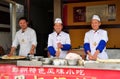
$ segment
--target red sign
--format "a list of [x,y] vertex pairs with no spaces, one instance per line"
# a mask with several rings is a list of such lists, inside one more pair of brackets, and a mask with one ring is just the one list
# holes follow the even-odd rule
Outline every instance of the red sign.
[[39,67],[21,67],[14,65],[0,65],[0,79],[119,79],[119,75],[120,71],[118,70],[107,70],[93,69],[77,68],[64,68],[62,67],[63,68],[58,67],[60,68],[56,67],[41,67],[43,66]]

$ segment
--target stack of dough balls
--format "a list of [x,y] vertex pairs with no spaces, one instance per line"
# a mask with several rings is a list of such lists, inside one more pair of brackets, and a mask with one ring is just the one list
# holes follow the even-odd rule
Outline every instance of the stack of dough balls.
[[82,57],[79,55],[75,53],[68,53],[65,58],[66,59],[77,59],[82,60]]
[[74,53],[68,53],[65,58],[66,60],[67,58],[69,65],[71,62],[72,66],[74,62],[74,65],[78,63],[78,65],[82,66],[84,62],[85,61],[81,59],[83,58],[78,54]]

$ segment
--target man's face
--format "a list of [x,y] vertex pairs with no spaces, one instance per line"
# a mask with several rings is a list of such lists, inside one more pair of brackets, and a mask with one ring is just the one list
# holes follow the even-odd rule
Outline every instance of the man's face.
[[54,26],[54,30],[58,33],[60,33],[63,27],[61,23],[56,23]]
[[91,26],[94,31],[95,29],[95,31],[99,29],[99,27],[101,24],[101,22],[97,21],[99,20],[93,19],[91,22]]
[[25,22],[27,21],[23,19],[19,21],[19,25],[21,28],[22,29],[26,29],[28,24],[28,22]]

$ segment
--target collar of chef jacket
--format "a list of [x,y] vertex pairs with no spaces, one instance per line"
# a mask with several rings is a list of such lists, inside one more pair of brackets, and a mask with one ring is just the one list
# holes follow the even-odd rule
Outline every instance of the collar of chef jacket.
[[21,33],[25,33],[27,31],[28,27],[23,31],[21,28]]
[[92,30],[93,33],[99,33],[100,31],[100,29],[96,30],[98,31]]
[[55,32],[54,32],[56,36],[61,36],[62,35],[62,31],[58,34]]

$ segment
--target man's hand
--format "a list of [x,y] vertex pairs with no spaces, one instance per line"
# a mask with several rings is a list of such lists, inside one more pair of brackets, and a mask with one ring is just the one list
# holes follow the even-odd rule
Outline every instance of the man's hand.
[[56,57],[59,57],[60,53],[60,51],[56,51],[56,55],[55,53]]
[[13,56],[14,53],[16,48],[14,47],[12,47],[10,53],[9,52],[8,56]]
[[31,49],[30,52],[31,55],[34,55],[34,49]]
[[95,61],[97,59],[98,51],[95,52],[93,56],[90,51],[87,51],[89,60],[94,60]]
[[88,56],[89,60],[92,60],[93,58],[92,54],[88,51]]
[[93,60],[97,60],[97,57],[100,51],[98,50],[96,50],[93,56]]
[[31,49],[29,53],[32,55],[36,54],[35,53],[35,45],[32,45]]
[[93,61],[97,60],[97,57],[100,51],[98,50],[97,49],[93,55],[88,51],[88,56],[89,60],[95,60]]
[[8,54],[9,57],[14,55],[11,53]]
[[63,45],[59,42],[58,44],[57,42],[57,47],[59,48],[63,48]]

